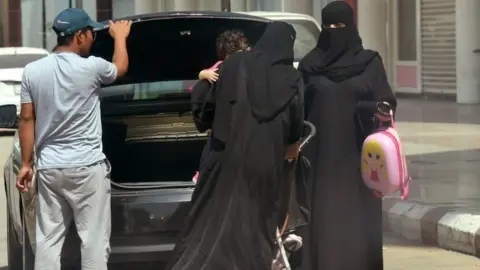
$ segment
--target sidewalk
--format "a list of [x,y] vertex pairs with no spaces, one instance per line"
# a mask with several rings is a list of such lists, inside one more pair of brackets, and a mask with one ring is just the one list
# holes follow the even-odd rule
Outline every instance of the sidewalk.
[[474,255],[480,258],[480,106],[462,106],[451,102],[429,101],[399,100],[399,109],[397,113],[398,130],[401,135],[409,164],[409,170],[413,180],[410,191],[410,198],[406,201],[400,201],[397,197],[385,198],[383,206],[384,218],[384,229],[403,235],[407,239],[452,250]]
[[412,243],[399,238],[395,234],[384,233],[384,241],[385,243],[383,252],[384,256],[384,269],[387,270],[476,270],[480,269],[480,260],[475,257],[441,249],[434,247]]

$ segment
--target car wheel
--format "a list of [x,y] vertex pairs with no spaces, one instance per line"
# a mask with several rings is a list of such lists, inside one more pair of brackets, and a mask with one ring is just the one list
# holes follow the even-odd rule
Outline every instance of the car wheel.
[[11,270],[22,270],[23,265],[22,264],[22,246],[20,242],[19,242],[16,234],[9,214],[7,214],[7,238],[8,260],[8,269]]

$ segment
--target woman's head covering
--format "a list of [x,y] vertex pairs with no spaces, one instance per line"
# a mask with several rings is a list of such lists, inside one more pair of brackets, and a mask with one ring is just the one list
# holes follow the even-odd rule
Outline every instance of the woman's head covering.
[[249,73],[249,78],[248,97],[253,115],[258,121],[268,121],[274,118],[281,112],[291,99],[298,91],[299,83],[301,76],[299,72],[293,67],[294,55],[294,42],[296,37],[296,33],[293,27],[288,23],[276,21],[269,24],[261,38],[252,49],[246,62]]
[[[354,12],[348,3],[341,1],[334,1],[325,6],[322,12],[322,22],[323,28],[316,47],[308,54],[304,57],[299,66],[299,70],[304,73],[323,74],[336,82],[342,81],[362,73],[371,61],[378,53],[368,50],[364,50],[361,39],[354,21]],[[324,26],[342,24],[346,26],[334,28]]]
[[277,22],[272,22],[266,27],[265,31],[261,37],[252,49],[252,52],[258,56],[262,55],[268,55],[268,58],[271,65],[276,64],[279,62],[292,65],[294,58],[294,43],[296,36],[296,32],[294,28],[289,24],[284,22],[276,21]]

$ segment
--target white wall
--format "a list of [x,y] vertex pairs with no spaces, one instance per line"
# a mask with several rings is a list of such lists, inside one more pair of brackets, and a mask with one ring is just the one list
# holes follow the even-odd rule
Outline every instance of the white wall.
[[301,13],[311,15],[317,18],[317,20],[320,20],[321,9],[330,2],[335,0],[246,0],[230,0],[237,5],[239,5],[235,2],[250,2],[244,6],[249,6],[248,10],[276,11],[290,12],[295,13]]
[[[221,11],[221,0],[198,0],[197,3],[197,10],[218,11]],[[231,3],[231,8],[233,5],[233,3]],[[234,0],[230,2],[235,2],[235,0]],[[240,0],[236,0],[241,2],[243,2]]]
[[390,58],[388,52],[387,47],[387,0],[358,0],[358,12],[357,16],[359,32],[363,42],[364,47],[367,49],[371,49],[379,52],[380,56],[383,58],[384,62]]
[[236,0],[232,1],[231,2],[231,10],[234,11],[244,11],[248,10],[248,5],[246,0]]
[[[45,22],[42,22],[42,0],[22,0],[22,46],[43,47],[43,23],[45,23],[46,33],[46,49],[51,50],[56,44],[56,35],[52,29],[53,21],[58,14],[65,9],[70,7],[70,2],[74,8],[75,6],[76,0],[68,1],[70,0],[45,0],[45,7],[46,11],[45,18]],[[96,20],[96,0],[83,0],[82,6],[93,19]]]
[[22,46],[35,47],[42,47],[42,2],[39,0],[22,0],[21,4],[22,10],[21,16],[22,24]]
[[329,3],[336,0],[313,0],[313,10],[312,14],[316,19],[320,24],[321,22],[321,10]]
[[[112,3],[112,14],[113,18],[117,18],[131,15],[135,14],[135,4],[134,0],[113,0]],[[148,3],[149,0],[147,0]]]
[[282,0],[283,2],[283,11],[288,12],[299,13],[311,15],[314,15],[313,12],[314,5],[313,4],[314,1],[310,0]]
[[[96,9],[97,0],[83,0],[82,3],[82,8],[88,13],[92,20],[97,20],[97,7]],[[103,0],[99,0],[97,1],[101,1]]]
[[[46,22],[46,34],[47,40],[46,49],[49,50],[53,49],[53,48],[56,44],[57,37],[55,33],[52,29],[53,21],[56,16],[62,11],[65,9],[69,8],[70,1],[69,0],[45,0],[46,10],[46,14],[45,18]],[[71,1],[74,5],[75,1]]]
[[[114,18],[138,14],[165,11],[206,10],[210,10],[217,11],[221,10],[221,0],[112,0],[112,14]],[[279,11],[303,13],[315,16],[319,22],[321,20],[321,9],[329,2],[335,0],[231,0],[231,5],[232,11],[260,10],[271,11]],[[22,42],[24,46],[42,47],[42,0],[18,0],[22,2]],[[46,25],[47,49],[52,49],[56,43],[56,36],[51,27],[55,16],[64,9],[68,8],[71,2],[74,8],[76,0],[45,0],[46,10],[46,16],[45,21]],[[102,0],[82,0],[82,6],[93,19],[96,20],[96,1],[104,1]]]
[[[221,7],[221,0],[112,0],[112,13],[114,18],[138,14],[166,11],[180,11],[199,10],[203,10],[220,11]],[[242,0],[238,0],[239,2],[244,1]]]
[[[221,11],[221,0],[112,0],[113,12],[113,18],[137,14],[166,11],[208,10],[215,11]],[[335,0],[231,0],[231,7],[232,11],[260,10],[269,11],[279,11],[303,13],[315,16],[320,22],[321,9],[328,3]]]
[[172,1],[173,6],[172,10],[177,11],[183,11],[196,10],[196,1],[194,0],[174,0],[176,1]]
[[457,90],[457,102],[463,104],[480,104],[480,54],[472,52],[480,47],[480,35],[478,28],[480,25],[480,18],[478,13],[480,9],[480,0],[456,0],[456,62]]

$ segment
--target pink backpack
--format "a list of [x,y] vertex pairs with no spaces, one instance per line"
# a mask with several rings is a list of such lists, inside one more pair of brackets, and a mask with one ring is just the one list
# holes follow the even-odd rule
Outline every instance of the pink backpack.
[[380,123],[380,128],[376,130],[373,134],[369,135],[363,143],[361,155],[361,170],[363,181],[369,188],[373,190],[374,194],[380,197],[387,195],[391,195],[397,191],[401,191],[401,199],[404,200],[408,198],[409,188],[411,178],[408,173],[406,160],[398,133],[395,129],[392,110],[390,113],[391,127],[381,127],[384,122],[379,119]]

